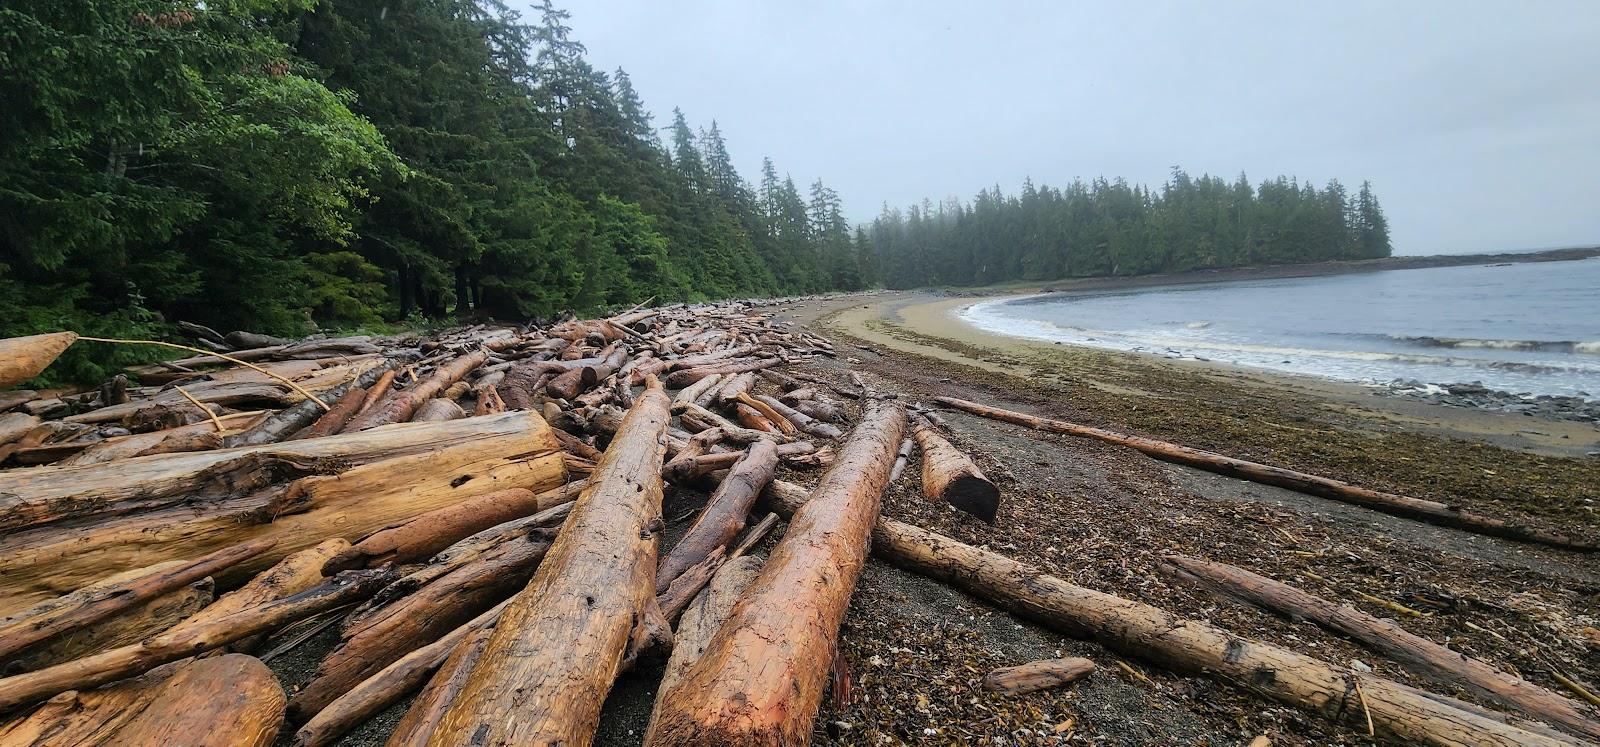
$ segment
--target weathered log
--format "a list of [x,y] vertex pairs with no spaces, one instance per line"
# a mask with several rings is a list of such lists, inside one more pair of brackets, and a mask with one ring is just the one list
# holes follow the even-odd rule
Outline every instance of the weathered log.
[[[281,410],[243,432],[226,438],[223,445],[229,448],[264,445],[284,440],[294,433],[314,423],[326,411],[316,402],[306,400]],[[334,403],[351,388],[368,388],[370,394],[379,390],[375,383],[384,380],[392,381],[395,372],[407,362],[409,357],[390,357],[365,371],[352,382],[316,394],[316,399],[324,404]]]
[[[476,641],[478,636],[486,636],[505,607],[507,600],[453,630],[439,639],[407,654],[356,686],[323,709],[296,732],[293,744],[297,747],[323,747],[334,743],[346,734],[427,682],[432,687],[429,677],[443,664],[447,668],[468,641]],[[419,698],[419,702],[427,696],[426,690]],[[407,723],[403,718],[401,728]]]
[[366,412],[352,419],[346,427],[347,432],[360,431],[386,424],[407,421],[421,405],[464,377],[473,370],[487,361],[489,352],[481,349],[463,354],[440,366],[427,378],[400,392],[396,393]]
[[0,661],[51,638],[134,608],[269,550],[275,543],[269,540],[244,543],[208,554],[186,564],[159,570],[102,587],[92,593],[34,614],[26,612],[0,621]]
[[0,388],[15,386],[36,376],[46,368],[79,337],[75,332],[58,332],[0,339]]
[[[324,580],[322,568],[329,558],[350,547],[350,543],[340,538],[332,538],[308,549],[293,553],[266,570],[259,573],[243,586],[221,597],[173,627],[171,631],[181,631],[204,626],[229,615],[266,604],[313,588]],[[235,641],[228,647],[235,651],[251,652],[257,647],[264,635]]]
[[493,633],[493,627],[474,630],[454,647],[422,691],[414,700],[386,742],[386,747],[424,747],[433,732],[467,684]]
[[462,539],[488,528],[550,508],[560,493],[538,493],[518,487],[483,495],[419,515],[401,524],[381,530],[365,538],[329,561],[321,570],[325,575],[357,567],[373,567],[386,563],[401,565],[423,561]]
[[724,374],[717,373],[705,377],[685,387],[674,397],[674,401],[680,403],[691,403],[702,404],[698,401],[703,395],[714,387],[723,382]]
[[79,519],[0,535],[0,615],[82,586],[121,568],[145,566],[256,539],[278,540],[278,546],[218,579],[223,583],[240,581],[288,554],[335,536],[353,540],[419,514],[512,486],[542,491],[566,482],[566,463],[547,425],[534,413],[510,413],[441,423],[401,424],[359,433],[232,450],[141,457],[121,461],[116,471],[94,466],[0,471],[0,519],[27,523],[71,517]]
[[387,396],[399,371],[397,367],[386,367],[379,368],[382,372],[367,390],[362,402],[358,408],[356,414],[364,413]]
[[984,677],[984,688],[1007,695],[1019,695],[1056,687],[1074,682],[1092,673],[1096,668],[1094,662],[1084,658],[1071,657],[1035,661],[1020,665],[993,670]]
[[767,369],[759,372],[760,376],[779,387],[780,390],[786,392],[801,388],[805,385],[802,382],[794,377],[782,372]]
[[510,603],[467,684],[430,737],[429,744],[454,745],[470,739],[486,743],[545,743],[588,744],[597,726],[600,709],[638,629],[661,624],[654,596],[655,559],[659,540],[662,485],[659,474],[665,450],[664,435],[670,417],[668,396],[653,378],[628,414],[567,519],[564,528],[530,584]]
[[319,663],[315,677],[290,700],[290,718],[299,723],[313,716],[338,697],[408,653],[440,637],[506,599],[524,586],[551,545],[545,536],[530,536],[528,540],[505,543],[391,604],[360,616],[342,634],[342,644]]
[[[728,451],[714,453],[677,457],[663,466],[662,472],[663,478],[675,484],[685,484],[697,477],[731,467],[741,458],[743,452]],[[775,451],[779,458],[787,459],[817,452],[814,444],[804,441],[790,443],[777,445]],[[768,442],[765,438],[755,443]]]
[[783,361],[778,358],[763,358],[744,361],[731,361],[675,371],[668,375],[666,382],[667,388],[680,389],[713,374],[731,374],[759,370],[777,365]]
[[984,475],[973,461],[926,423],[918,422],[912,428],[922,454],[922,488],[925,499],[934,502],[942,501],[989,523],[994,523],[1000,500],[1000,491]]
[[[133,643],[166,630],[210,604],[214,598],[215,584],[208,576],[110,616],[78,627],[26,648],[6,662],[4,673],[8,674],[39,669]],[[105,587],[134,576],[146,573],[152,569],[137,569],[108,579],[106,584],[88,587],[86,597]],[[182,564],[177,561],[155,567],[175,567]]]
[[436,422],[459,419],[467,417],[467,413],[453,400],[440,397],[429,400],[418,407],[409,422]]
[[25,704],[38,701],[68,690],[88,688],[145,672],[163,664],[199,654],[237,640],[272,630],[299,619],[356,601],[370,595],[393,577],[392,570],[349,571],[310,590],[214,621],[210,624],[162,634],[131,645],[60,664],[41,670],[0,679],[0,712]]
[[705,560],[718,548],[724,547],[745,527],[751,507],[761,492],[775,476],[778,460],[777,446],[769,441],[759,441],[749,447],[732,467],[731,472],[720,483],[685,534],[660,562],[655,579],[655,588],[658,595],[665,592],[672,581],[690,567]]
[[[763,560],[756,557],[744,557],[730,560],[719,568],[707,586],[693,599],[685,610],[675,630],[674,645],[661,680],[657,687],[655,710],[659,710],[661,699],[672,687],[689,667],[700,658],[721,626],[728,618],[738,600],[755,580],[761,569]],[[645,741],[650,741],[649,733],[655,729],[654,711]]]
[[674,403],[673,412],[678,415],[685,428],[697,432],[713,428],[721,428],[724,439],[740,443],[751,443],[757,440],[774,439],[780,442],[792,440],[783,434],[743,427],[701,406],[690,403]]
[[[734,375],[732,379],[725,382],[714,394],[713,401],[721,406],[737,400],[740,394],[752,392],[756,378],[756,372],[746,372]],[[698,403],[704,405],[708,403]]]
[[789,436],[788,432],[782,430],[757,409],[742,402],[734,403],[734,408],[738,422],[747,428],[779,435]]
[[597,461],[602,457],[602,452],[576,436],[558,428],[552,430],[565,451],[576,456],[592,461]]
[[55,462],[57,466],[97,464],[140,456],[210,450],[221,448],[234,427],[248,430],[268,415],[263,411],[249,411],[220,416],[218,420],[228,429],[217,433],[215,422],[208,420],[161,430],[110,438],[92,445],[71,457]]
[[834,423],[845,423],[845,414],[839,405],[832,401],[819,398],[795,401],[792,405],[795,410],[803,413],[819,421]]
[[2,412],[0,416],[0,445],[4,445],[20,439],[34,428],[39,425],[41,421],[38,417],[24,413],[14,412]]
[[897,402],[874,398],[867,406],[862,420],[845,444],[839,458],[792,521],[754,583],[746,591],[702,655],[659,700],[648,745],[805,744],[822,698],[839,626],[863,564],[894,454],[905,428],[905,413]]
[[260,662],[242,654],[191,660],[162,667],[142,676],[97,689],[65,692],[43,704],[26,716],[0,724],[0,744],[16,747],[115,747],[119,745],[269,745],[281,722],[285,699],[281,687]]
[[902,442],[897,452],[896,459],[890,473],[890,482],[892,483],[899,479],[900,476],[909,462],[910,456],[915,447],[915,440],[913,436],[907,436]]
[[[1014,613],[1071,636],[1095,641],[1113,650],[1169,668],[1202,673],[1245,687],[1256,693],[1364,730],[1368,713],[1380,735],[1402,743],[1456,747],[1571,746],[1578,742],[1531,724],[1510,724],[1475,706],[1369,674],[1357,673],[1273,645],[1246,639],[1209,624],[1182,619],[1152,606],[1070,584],[1032,566],[902,522],[880,518],[871,538],[874,553],[900,567],[947,583]],[[805,488],[775,480],[764,495],[771,509],[787,514],[806,504]]]
[[317,438],[339,433],[360,408],[366,397],[368,389],[357,386],[352,386],[332,404],[328,411],[324,412],[310,425],[293,434],[292,439]]
[[1273,485],[1394,515],[1481,534],[1587,552],[1600,551],[1600,544],[1500,519],[1478,515],[1447,504],[1363,488],[1341,481],[1235,458],[1179,445],[1056,420],[1047,419],[949,397],[936,397],[939,403],[977,415],[1055,433],[1087,437],[1132,448],[1155,458],[1247,480]]
[[843,432],[838,428],[829,424],[821,422],[785,404],[776,398],[766,395],[760,395],[754,398],[766,405],[772,412],[794,424],[799,429],[813,436],[830,439],[837,439],[843,437]]
[[741,393],[736,398],[740,404],[734,406],[739,415],[742,422],[746,416],[740,405],[750,408],[761,415],[764,419],[780,432],[792,437],[798,436],[800,430],[795,423],[791,421],[767,403],[757,399],[746,393]]
[[493,414],[506,411],[507,407],[498,392],[497,386],[492,383],[485,384],[481,382],[474,387],[476,394],[476,401],[473,415],[480,415]]
[[110,743],[122,745],[192,745],[196,747],[266,747],[273,744],[284,719],[285,696],[282,687],[269,669],[259,660],[242,653],[188,662],[160,687],[160,691],[142,710],[119,729]]
[[1460,653],[1410,633],[1392,621],[1371,616],[1352,607],[1331,602],[1288,585],[1230,565],[1177,555],[1166,558],[1181,577],[1225,594],[1296,619],[1305,619],[1355,640],[1415,672],[1450,688],[1460,687],[1484,699],[1590,739],[1600,739],[1600,724],[1585,715],[1575,703],[1556,693],[1498,669],[1488,663]]
[[581,366],[566,371],[552,378],[545,386],[545,390],[550,396],[562,399],[573,399],[579,394],[594,386],[600,378],[596,366]]

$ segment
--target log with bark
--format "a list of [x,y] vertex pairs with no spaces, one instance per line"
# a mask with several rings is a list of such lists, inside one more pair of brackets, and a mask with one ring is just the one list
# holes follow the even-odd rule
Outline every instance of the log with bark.
[[597,726],[600,708],[631,646],[664,625],[655,606],[654,576],[661,521],[662,485],[659,474],[664,455],[664,434],[670,417],[668,397],[653,378],[629,412],[532,581],[507,607],[475,668],[429,739],[429,744],[452,745],[470,740],[486,743],[589,743]]
[[992,524],[995,520],[1000,500],[1000,492],[969,457],[944,438],[929,424],[919,420],[912,428],[922,454],[922,491],[927,500],[937,502],[942,501]]
[[[1209,624],[1182,619],[1149,605],[1077,586],[1031,566],[903,522],[880,518],[872,534],[873,552],[899,567],[952,585],[1007,610],[1065,634],[1097,642],[1119,652],[1177,670],[1203,673],[1290,705],[1364,729],[1367,715],[1380,735],[1400,743],[1452,747],[1572,746],[1580,743],[1534,722],[1510,722],[1503,716],[1442,695],[1426,692],[1374,675],[1355,672],[1274,645],[1246,639]],[[792,513],[807,504],[807,490],[791,483],[773,481],[764,497],[778,513]]]
[[463,354],[441,365],[427,378],[402,391],[393,394],[366,412],[352,419],[346,427],[347,432],[360,431],[391,423],[406,422],[421,405],[461,379],[488,360],[488,351],[480,349]]
[[1297,620],[1309,620],[1320,626],[1349,637],[1448,688],[1459,687],[1479,697],[1589,739],[1600,739],[1600,725],[1569,699],[1476,659],[1408,632],[1398,624],[1322,598],[1234,566],[1178,555],[1166,557],[1179,577]]
[[1096,668],[1094,662],[1084,658],[1070,657],[1035,661],[1020,665],[993,670],[984,677],[983,685],[986,689],[1008,695],[1019,695],[1072,683],[1092,673]]
[[318,438],[339,433],[360,408],[366,397],[368,389],[357,386],[351,386],[320,416],[310,425],[292,435],[291,439]]
[[370,403],[370,398],[386,389],[387,385],[378,386],[379,382],[392,381],[396,372],[410,360],[410,355],[390,357],[362,373],[352,382],[316,394],[317,402],[307,400],[281,410],[241,433],[230,436],[224,440],[224,446],[230,448],[261,445],[282,441],[298,431],[311,425],[326,412],[318,403],[328,404],[329,408],[351,388],[368,388],[369,399],[363,402],[363,407]]
[[758,441],[747,449],[733,466],[729,475],[722,480],[685,534],[660,562],[655,581],[657,595],[665,592],[672,581],[690,567],[706,560],[716,549],[725,547],[745,526],[752,506],[761,492],[775,476],[778,462],[777,446],[769,441]]
[[68,690],[81,690],[143,673],[163,664],[200,654],[237,640],[273,630],[286,624],[369,596],[393,578],[392,570],[349,571],[304,592],[218,619],[208,624],[171,631],[137,643],[35,671],[0,679],[0,712],[44,699]]
[[277,540],[277,546],[218,579],[224,583],[239,581],[285,556],[334,536],[352,540],[434,509],[507,488],[551,489],[566,482],[566,464],[549,427],[536,414],[519,412],[437,423],[395,425],[358,433],[228,450],[142,457],[120,461],[115,471],[97,466],[46,467],[0,472],[0,524],[28,528],[0,536],[0,615],[88,584],[115,571],[213,551],[251,539]]
[[464,418],[468,416],[464,409],[451,399],[436,398],[431,399],[419,406],[410,419],[410,422],[437,422]]
[[38,375],[79,337],[75,332],[58,332],[0,339],[0,388],[7,388],[24,382]]
[[518,487],[475,497],[419,515],[401,524],[383,529],[359,541],[327,562],[322,571],[328,575],[343,570],[393,563],[401,565],[423,561],[462,539],[499,524],[536,513],[552,507],[555,501],[567,501],[563,491],[547,491],[540,494]]
[[905,431],[905,413],[897,402],[875,398],[867,404],[862,419],[804,507],[798,511],[755,582],[748,588],[698,660],[660,697],[648,743],[652,745],[728,744],[805,744],[826,684],[839,626],[863,563],[896,449]]
[[1047,419],[949,397],[935,397],[939,403],[977,415],[1053,433],[1087,437],[1132,448],[1155,458],[1230,476],[1285,488],[1363,507],[1389,514],[1477,533],[1584,552],[1600,551],[1600,544],[1508,521],[1475,514],[1443,503],[1363,488],[1341,481],[1226,456],[1189,447],[1062,421]]

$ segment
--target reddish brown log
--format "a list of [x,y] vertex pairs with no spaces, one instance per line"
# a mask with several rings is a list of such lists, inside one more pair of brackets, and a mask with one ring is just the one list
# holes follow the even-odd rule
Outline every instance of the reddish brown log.
[[752,392],[756,378],[757,372],[747,372],[735,375],[731,379],[726,381],[714,394],[713,401],[721,406],[737,400],[739,394]]
[[[909,524],[881,518],[872,534],[873,553],[902,568],[945,582],[1065,634],[1099,642],[1108,648],[1173,669],[1201,672],[1230,683],[1247,683],[1252,692],[1364,729],[1368,714],[1379,735],[1397,742],[1445,747],[1512,747],[1516,746],[1571,747],[1579,743],[1533,724],[1511,725],[1501,716],[1442,695],[1422,691],[1374,675],[1357,673],[1272,645],[1243,638],[1209,624],[1182,619],[1152,606],[1067,583],[1037,568]],[[805,488],[775,480],[765,495],[772,509],[786,514],[807,504]]]
[[406,422],[419,407],[487,361],[489,352],[479,349],[462,355],[438,367],[431,376],[407,389],[394,394],[369,410],[353,418],[345,428],[345,432],[355,432],[390,423]]
[[590,461],[597,461],[603,456],[601,452],[581,439],[561,429],[553,429],[554,434],[566,452]]
[[193,656],[237,640],[275,629],[283,625],[369,596],[393,577],[392,570],[350,571],[308,591],[217,620],[208,625],[162,634],[132,645],[0,680],[0,712],[69,690],[88,688],[142,673],[166,663]]
[[0,623],[0,661],[30,647],[56,636],[128,610],[260,554],[277,544],[270,540],[244,543],[208,554],[188,563],[131,579],[102,589],[90,597],[73,604],[55,606],[38,614],[22,613]]
[[758,441],[741,454],[727,477],[722,480],[685,534],[660,563],[655,582],[656,594],[664,593],[673,580],[690,567],[703,561],[719,548],[725,547],[745,527],[751,507],[760,493],[775,476],[778,460],[777,446],[769,441]]
[[873,399],[835,464],[794,518],[754,584],[744,594],[703,654],[660,699],[647,745],[758,745],[806,743],[822,697],[840,623],[865,559],[870,534],[897,447],[905,428],[905,412],[894,401]]
[[550,545],[544,535],[534,535],[527,541],[506,542],[488,551],[480,557],[388,605],[359,617],[343,632],[341,645],[321,662],[313,679],[290,701],[290,717],[298,723],[312,717],[337,698],[409,652],[439,638],[517,592],[528,582]]
[[1061,421],[1047,419],[948,397],[936,397],[939,403],[974,414],[1049,432],[1092,438],[1133,448],[1155,458],[1247,480],[1273,485],[1355,505],[1390,514],[1476,533],[1588,552],[1600,551],[1600,546],[1588,540],[1575,538],[1524,525],[1471,513],[1443,503],[1362,488],[1341,481],[1234,458],[1193,448]]
[[666,379],[667,388],[680,389],[713,374],[731,374],[764,369],[782,363],[780,358],[765,358],[742,361],[732,361],[674,371]]
[[58,332],[28,336],[0,339],[0,389],[7,388],[21,383],[36,376],[52,363],[64,350],[77,340],[78,336],[75,332]]
[[537,493],[518,487],[466,499],[459,503],[422,514],[404,523],[384,529],[365,538],[329,561],[321,571],[327,575],[353,568],[374,567],[387,563],[401,565],[424,561],[460,540],[485,529],[550,508],[562,494],[561,490]]
[[1490,701],[1587,738],[1600,740],[1600,724],[1586,716],[1575,703],[1556,693],[1502,671],[1484,662],[1407,632],[1395,622],[1371,616],[1352,607],[1331,602],[1288,585],[1233,566],[1177,555],[1166,558],[1182,577],[1225,594],[1296,619],[1307,619],[1325,628],[1347,636],[1448,688],[1459,687]]
[[356,416],[365,413],[387,396],[391,389],[396,376],[399,372],[399,368],[387,368],[367,391],[360,406],[357,408]]
[[[685,484],[697,477],[733,466],[741,457],[744,452],[728,451],[706,454],[680,456],[667,463],[662,470],[663,478],[675,484]],[[815,445],[809,442],[801,441],[776,446],[776,453],[778,457],[786,459],[807,455],[817,451]],[[767,439],[761,439],[755,443],[765,443]]]
[[762,418],[779,432],[791,437],[796,437],[800,432],[799,428],[792,422],[768,404],[757,399],[746,393],[741,393],[736,398],[740,404],[735,406],[741,421],[747,419],[743,407],[747,407],[760,414]]
[[551,379],[545,388],[547,393],[553,397],[570,400],[595,385],[599,379],[598,370],[592,366],[581,366],[564,372]]
[[290,439],[317,438],[339,433],[365,402],[368,389],[351,387],[333,405],[310,425],[293,435]]
[[[687,606],[675,630],[674,646],[657,689],[656,705],[652,713],[659,711],[661,699],[672,687],[688,667],[698,660],[732,611],[735,604],[759,574],[763,561],[756,557],[743,557],[730,560],[716,571],[709,584]],[[652,715],[648,732],[653,732],[656,718]]]
[[476,389],[477,396],[474,412],[474,416],[504,412],[507,408],[503,400],[499,395],[497,386],[493,384],[484,385],[480,384]]
[[493,633],[493,627],[487,627],[472,632],[457,644],[410,706],[386,742],[386,747],[425,747],[430,736],[466,686]]
[[285,695],[275,676],[261,661],[243,654],[229,654],[224,656],[194,661],[183,666],[161,686],[159,694],[137,715],[120,728],[108,743],[122,745],[181,745],[197,747],[266,747],[273,744],[284,718]]
[[[448,668],[465,643],[489,632],[506,604],[507,600],[452,631],[441,638],[406,655],[383,669],[331,703],[295,733],[294,747],[323,747],[334,743],[346,734],[424,684],[441,664]],[[419,702],[428,695],[426,690],[419,698]]]
[[736,416],[740,424],[748,428],[769,433],[787,435],[757,409],[741,402],[734,405]]
[[792,423],[799,429],[813,436],[830,439],[837,439],[843,437],[843,432],[838,428],[829,424],[821,422],[785,404],[776,398],[766,395],[760,395],[755,398],[765,404],[773,412]]
[[1056,687],[1074,682],[1092,673],[1097,668],[1094,662],[1084,658],[1071,657],[1036,661],[1020,665],[993,670],[984,677],[984,685],[986,689],[1008,695],[1019,695]]
[[647,388],[627,416],[569,516],[550,553],[526,588],[507,608],[468,682],[430,737],[429,744],[454,745],[470,740],[490,744],[588,744],[597,726],[600,708],[639,631],[662,626],[654,595],[655,559],[659,540],[662,485],[659,474],[664,453],[670,401],[655,379],[648,379]]
[[983,474],[973,461],[934,430],[930,425],[918,422],[912,430],[922,452],[922,488],[925,499],[935,502],[943,501],[963,511],[990,523],[994,522],[1000,499],[1000,492]]

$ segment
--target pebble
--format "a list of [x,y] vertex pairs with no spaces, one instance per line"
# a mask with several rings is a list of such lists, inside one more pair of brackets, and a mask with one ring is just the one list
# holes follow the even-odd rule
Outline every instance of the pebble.
[[1379,386],[1378,393],[1382,395],[1413,397],[1430,403],[1448,406],[1519,413],[1531,417],[1584,422],[1600,423],[1600,402],[1579,396],[1515,394],[1491,389],[1476,381],[1472,382],[1435,385],[1412,379],[1396,379]]

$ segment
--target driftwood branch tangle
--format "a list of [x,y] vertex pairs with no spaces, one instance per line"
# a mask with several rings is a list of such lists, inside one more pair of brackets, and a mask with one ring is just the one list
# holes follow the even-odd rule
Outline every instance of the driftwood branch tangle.
[[1561,695],[1497,669],[1491,665],[1405,631],[1400,625],[1316,596],[1234,566],[1181,556],[1168,556],[1167,561],[1178,569],[1177,575],[1258,606],[1299,619],[1305,619],[1349,637],[1446,687],[1460,687],[1478,696],[1589,739],[1600,739],[1600,725],[1580,711],[1576,704]]
[[1381,512],[1476,533],[1588,552],[1600,550],[1595,543],[1535,528],[1475,514],[1438,502],[1363,488],[1341,481],[1226,456],[1189,447],[1062,421],[1047,419],[950,397],[935,397],[939,403],[977,415],[1054,433],[1086,437],[1133,448],[1155,458],[1247,480],[1268,484],[1360,506]]
[[[897,566],[947,583],[1067,635],[1095,641],[1114,650],[1177,670],[1201,672],[1333,720],[1364,728],[1367,713],[1379,735],[1400,743],[1446,747],[1570,747],[1581,743],[1532,723],[1525,726],[1507,723],[1503,717],[1446,696],[1430,693],[1370,674],[1360,674],[1269,644],[1249,640],[1208,624],[1182,619],[1152,606],[1067,583],[1032,566],[903,522],[880,518],[873,534],[873,552]],[[775,480],[766,493],[767,502],[779,513],[792,512],[806,504],[805,488]]]
[[843,446],[838,459],[791,522],[754,584],[748,589],[702,655],[660,699],[649,745],[736,745],[805,744],[827,680],[839,626],[867,554],[869,533],[877,518],[883,490],[906,425],[904,410],[894,401],[873,398],[867,405],[861,422]]
[[469,680],[431,736],[428,744],[588,744],[598,723],[600,708],[614,681],[636,629],[660,621],[655,606],[654,579],[661,520],[662,483],[659,474],[665,451],[665,431],[670,418],[668,397],[653,377],[626,417],[570,513],[559,536],[530,583],[505,610]]

